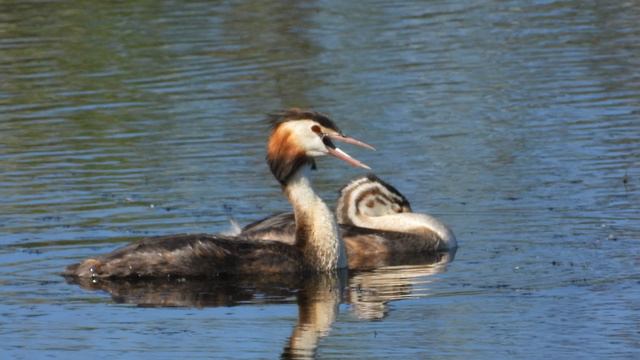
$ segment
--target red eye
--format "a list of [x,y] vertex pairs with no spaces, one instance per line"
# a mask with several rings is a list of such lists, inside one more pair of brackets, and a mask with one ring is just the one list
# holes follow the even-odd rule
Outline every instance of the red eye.
[[321,127],[317,125],[313,125],[311,128],[312,131],[317,134],[321,134],[322,132]]

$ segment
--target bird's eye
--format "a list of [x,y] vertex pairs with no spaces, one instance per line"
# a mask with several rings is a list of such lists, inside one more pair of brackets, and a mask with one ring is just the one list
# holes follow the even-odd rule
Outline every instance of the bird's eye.
[[313,125],[311,128],[311,130],[315,133],[320,135],[322,132],[321,127],[317,125]]

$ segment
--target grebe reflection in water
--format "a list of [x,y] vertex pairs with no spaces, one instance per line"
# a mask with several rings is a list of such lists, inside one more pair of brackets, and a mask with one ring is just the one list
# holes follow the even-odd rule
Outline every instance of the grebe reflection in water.
[[115,303],[124,303],[147,307],[193,307],[246,306],[289,303],[294,300],[298,307],[297,321],[289,338],[284,342],[282,358],[312,358],[321,339],[329,333],[339,311],[339,303],[345,303],[360,320],[383,320],[390,311],[389,303],[396,300],[428,296],[431,283],[438,280],[433,275],[443,272],[452,257],[452,253],[438,253],[431,257],[423,256],[423,263],[411,265],[384,267],[369,271],[340,271],[292,276],[282,273],[263,276],[259,274],[230,276],[212,281],[208,278],[156,278],[143,280],[132,278],[77,278],[72,280],[85,289],[108,292]]

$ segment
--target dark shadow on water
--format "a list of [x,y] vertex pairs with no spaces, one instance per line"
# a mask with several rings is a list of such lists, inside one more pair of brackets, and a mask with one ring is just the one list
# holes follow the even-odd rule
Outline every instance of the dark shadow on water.
[[80,278],[67,278],[67,282],[79,285],[84,289],[106,291],[111,295],[114,302],[122,304],[132,304],[144,307],[209,307],[232,306],[247,303],[273,303],[290,302],[295,298],[297,290],[305,283],[305,277],[288,275],[287,276],[249,277],[201,278],[102,279]]
[[396,260],[373,270],[350,272],[344,271],[326,274],[293,275],[289,274],[195,279],[89,279],[67,278],[67,283],[76,284],[87,290],[108,291],[115,303],[132,304],[144,307],[209,307],[232,306],[242,304],[264,304],[296,301],[298,308],[298,321],[283,349],[282,359],[314,358],[319,340],[329,333],[338,313],[340,303],[348,303],[359,319],[370,320],[382,320],[388,312],[387,305],[390,301],[404,299],[419,295],[414,294],[414,286],[428,284],[430,276],[444,271],[455,255],[455,251],[450,253],[437,253],[403,258],[402,266]]

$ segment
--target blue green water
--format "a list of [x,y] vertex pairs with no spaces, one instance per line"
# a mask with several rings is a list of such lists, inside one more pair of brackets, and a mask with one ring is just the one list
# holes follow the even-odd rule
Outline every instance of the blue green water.
[[[640,6],[637,2],[571,1],[489,1],[475,4],[446,0],[393,3],[381,1],[235,2],[216,4],[202,1],[70,2],[0,1],[0,347],[3,358],[278,358],[301,330],[316,338],[301,354],[321,358],[637,358],[640,354],[640,34]],[[91,291],[67,283],[58,275],[66,265],[92,255],[104,253],[142,236],[227,230],[230,216],[244,224],[289,207],[263,161],[267,128],[261,120],[268,111],[290,106],[309,107],[328,113],[345,132],[376,146],[378,152],[351,151],[409,198],[415,211],[432,213],[451,225],[461,244],[454,261],[384,269],[310,284],[308,289],[258,289],[240,284],[232,290],[202,284],[137,290]],[[338,188],[360,171],[334,161],[322,159],[314,182],[321,195],[332,205]],[[298,313],[316,309],[328,318],[305,324]]]

